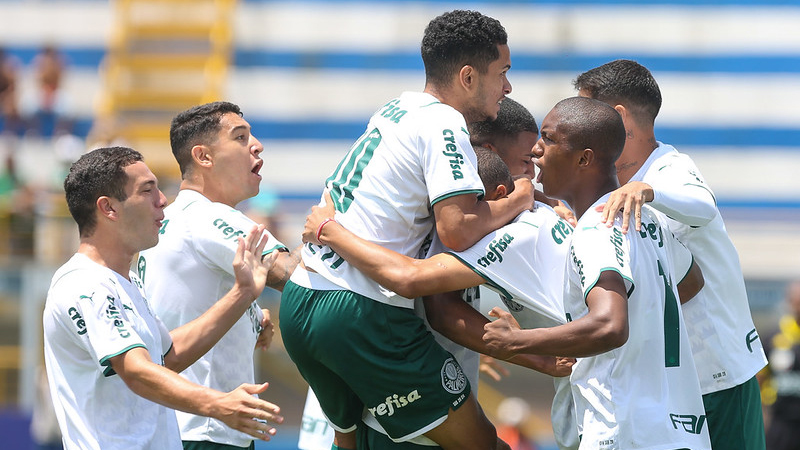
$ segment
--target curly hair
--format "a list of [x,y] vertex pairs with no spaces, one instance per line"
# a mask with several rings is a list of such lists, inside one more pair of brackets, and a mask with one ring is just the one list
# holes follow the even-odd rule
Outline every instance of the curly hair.
[[191,149],[196,145],[209,144],[215,141],[221,128],[220,120],[223,115],[229,113],[235,113],[241,117],[242,113],[238,105],[229,102],[219,101],[193,107],[176,115],[171,122],[170,133],[170,143],[173,154],[180,167],[181,176],[184,177],[191,164]]
[[425,69],[427,83],[446,86],[454,74],[466,65],[471,65],[484,74],[490,63],[499,57],[498,45],[507,44],[507,33],[499,21],[475,11],[463,10],[455,10],[443,14],[431,20],[425,30],[421,45],[421,53]]
[[143,156],[137,151],[127,147],[107,147],[97,149],[83,155],[72,165],[64,182],[64,188],[68,208],[79,229],[80,237],[90,237],[96,226],[95,206],[98,198],[102,196],[107,196],[122,201],[126,200],[127,196],[125,189],[128,179],[124,169],[128,166],[143,160]]

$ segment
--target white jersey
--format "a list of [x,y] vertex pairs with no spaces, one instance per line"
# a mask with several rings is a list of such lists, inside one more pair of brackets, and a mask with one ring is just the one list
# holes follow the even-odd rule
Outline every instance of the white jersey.
[[[498,293],[505,306],[524,329],[558,326],[566,322],[563,301],[566,259],[573,231],[572,226],[562,219],[548,206],[537,202],[535,212],[526,211],[519,215],[514,222],[488,235],[471,248],[463,252],[450,252],[456,257],[486,279],[486,285]],[[577,426],[568,377],[554,378],[555,393],[551,414],[555,440],[561,450],[574,449],[578,446]]]
[[[432,205],[444,199],[463,194],[483,195],[483,186],[476,171],[476,157],[472,149],[463,116],[456,110],[426,93],[405,92],[398,98],[390,101],[373,115],[364,134],[353,146],[326,183],[331,192],[337,211],[335,218],[346,228],[360,237],[407,256],[416,257],[424,241],[434,226]],[[413,300],[402,297],[384,288],[350,265],[329,248],[308,244],[303,248],[303,262],[336,289],[346,289],[387,304],[413,309]],[[326,284],[313,282],[300,285],[318,290]]]
[[[753,377],[767,362],[762,343],[756,331],[751,315],[738,254],[729,237],[711,191],[694,163],[687,155],[679,153],[671,146],[659,142],[659,147],[653,152],[631,180],[642,181],[653,187],[656,199],[649,205],[668,216],[665,223],[675,235],[693,254],[704,275],[706,285],[695,298],[682,307],[688,330],[703,394],[724,390],[741,384]],[[701,204],[709,214],[700,222],[693,222],[696,218],[691,216],[693,209],[687,199]],[[675,206],[676,200],[683,203]]]
[[609,228],[600,221],[600,213],[594,209],[607,201],[608,194],[587,209],[576,228],[568,261],[568,279],[564,300],[568,320],[576,320],[589,313],[585,300],[603,272],[609,270],[618,272],[624,280],[628,293],[627,299],[629,334],[627,342],[619,348],[591,357],[579,358],[573,369],[571,377],[578,421],[582,434],[580,450],[655,449],[710,449],[710,444],[701,394],[687,334],[681,314],[676,287],[691,266],[692,256],[660,222],[658,216],[646,205],[642,210],[642,232],[630,231],[626,235],[621,232],[619,214],[613,227]]
[[[239,211],[220,203],[213,202],[194,190],[181,190],[173,203],[166,208],[157,246],[139,253],[138,270],[155,311],[171,330],[198,318],[228,292],[235,282],[232,264],[237,247],[237,239],[249,232],[255,223]],[[250,308],[210,350],[181,374],[190,381],[223,392],[229,392],[241,384],[254,382],[253,352],[260,328],[260,308],[254,301]],[[183,440],[212,442],[244,447],[251,444],[253,437],[230,428],[219,420],[180,412],[177,413]],[[285,247],[270,234],[264,253]]]
[[168,330],[149,307],[139,280],[134,273],[129,274],[130,280],[80,253],[75,255],[54,274],[48,294],[43,316],[45,360],[51,393],[65,448],[83,450],[182,449],[175,411],[133,393],[112,369],[110,359],[136,347],[143,347],[148,351],[153,363],[161,365],[172,344]]

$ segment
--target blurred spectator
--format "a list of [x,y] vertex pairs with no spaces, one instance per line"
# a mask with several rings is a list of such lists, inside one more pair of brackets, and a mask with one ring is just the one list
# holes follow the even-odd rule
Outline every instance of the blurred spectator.
[[0,48],[0,134],[19,132],[20,119],[18,107],[18,81],[19,63],[17,59],[6,53],[4,49]]
[[497,431],[498,437],[507,443],[512,450],[537,450],[537,446],[527,436],[523,430],[523,425],[531,414],[529,405],[523,399],[516,397],[509,397],[500,402],[497,411],[498,423],[496,427]]
[[770,364],[762,371],[760,378],[762,382],[762,398],[768,407],[771,418],[767,427],[766,438],[766,450],[794,450],[800,447],[800,279],[789,283],[786,292],[786,305],[789,311],[780,319],[778,332],[764,342]]
[[54,45],[45,45],[32,61],[32,66],[36,82],[36,96],[32,106],[29,129],[37,134],[48,137],[53,136],[56,129],[65,127],[61,122],[67,119],[66,114],[64,93],[61,88],[67,65],[64,58]]

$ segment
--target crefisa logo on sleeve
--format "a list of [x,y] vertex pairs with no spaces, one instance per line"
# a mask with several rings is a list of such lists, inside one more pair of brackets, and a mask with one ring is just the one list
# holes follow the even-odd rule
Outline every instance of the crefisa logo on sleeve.
[[443,365],[441,371],[442,384],[445,390],[453,394],[456,394],[462,392],[466,386],[467,380],[460,365],[452,358],[448,358]]

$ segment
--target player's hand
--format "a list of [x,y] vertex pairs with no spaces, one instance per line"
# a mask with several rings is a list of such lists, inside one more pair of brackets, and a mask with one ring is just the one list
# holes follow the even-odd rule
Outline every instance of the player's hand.
[[261,257],[269,236],[264,233],[265,225],[258,225],[253,227],[244,239],[239,238],[237,250],[233,263],[236,284],[241,291],[250,293],[248,300],[252,301],[260,295],[265,285],[268,274],[278,255],[277,250]]
[[484,325],[484,334],[482,338],[486,344],[492,355],[501,359],[508,359],[517,354],[514,350],[515,340],[515,333],[521,329],[516,319],[508,312],[498,307],[494,307],[489,313],[489,316],[498,318]]
[[489,377],[495,381],[501,381],[502,377],[511,375],[508,369],[496,359],[487,355],[480,354],[480,359],[479,372]]
[[558,200],[556,206],[553,206],[554,211],[564,220],[574,227],[578,226],[577,225],[577,219],[573,211],[566,206],[562,201]]
[[259,385],[251,384],[243,384],[229,393],[223,395],[213,402],[210,415],[234,429],[245,433],[257,439],[267,441],[276,434],[276,429],[269,422],[279,424],[283,422],[283,417],[279,415],[281,409],[276,405],[260,399],[252,395],[262,393],[268,388],[268,382]]
[[577,362],[576,358],[570,357],[555,357],[555,366],[554,371],[551,375],[555,377],[562,377],[571,375],[573,365]]
[[519,211],[529,210],[534,211],[535,191],[534,186],[530,178],[524,174],[514,179],[514,191],[509,196],[509,198],[515,198],[519,203]]
[[602,212],[601,221],[609,227],[613,225],[615,217],[618,211],[622,210],[622,232],[627,233],[633,213],[634,227],[636,231],[640,231],[641,227],[641,209],[643,204],[653,200],[654,194],[652,187],[645,183],[637,181],[632,181],[612,192],[607,202],[603,205],[598,206],[597,210]]
[[270,312],[267,308],[261,310],[263,316],[260,323],[261,327],[261,331],[259,332],[256,344],[256,348],[266,351],[271,344],[274,334],[274,323],[271,321]]
[[335,207],[330,192],[326,189],[323,194],[324,202],[326,203],[311,207],[311,213],[307,216],[302,236],[302,241],[306,243],[311,243],[319,245],[322,245],[317,238],[320,224],[325,220],[329,218],[333,218],[335,214]]

